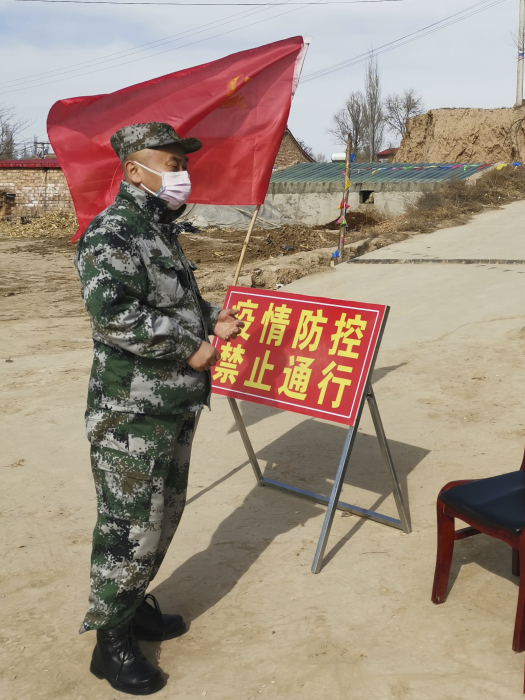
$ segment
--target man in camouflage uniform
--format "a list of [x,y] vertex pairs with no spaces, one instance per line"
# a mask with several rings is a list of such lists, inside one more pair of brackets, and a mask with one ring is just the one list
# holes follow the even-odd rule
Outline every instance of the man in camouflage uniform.
[[221,357],[207,339],[213,333],[225,340],[236,337],[242,325],[232,310],[221,311],[201,297],[192,271],[194,267],[184,256],[177,235],[191,225],[175,221],[185,207],[180,205],[189,194],[186,154],[198,150],[202,144],[196,139],[180,139],[170,125],[159,123],[129,125],[115,133],[110,142],[123,165],[125,179],[114,202],[91,222],[77,245],[75,262],[80,278],[83,297],[91,322],[94,345],[94,359],[90,378],[86,419],[97,498],[98,517],[93,536],[90,606],[79,632],[97,629],[97,641],[90,669],[98,678],[106,678],[115,689],[134,694],[150,694],[164,686],[163,677],[142,655],[136,639],[163,640],[183,634],[186,628],[180,615],[162,615],[154,596],[145,596],[147,587],[157,573],[180,520],[184,507],[192,440],[200,411],[210,401],[210,368]]

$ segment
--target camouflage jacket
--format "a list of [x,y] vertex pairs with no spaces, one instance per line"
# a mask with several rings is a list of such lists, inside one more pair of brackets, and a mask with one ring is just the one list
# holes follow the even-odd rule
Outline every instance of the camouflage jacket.
[[92,220],[78,243],[75,262],[80,278],[82,296],[90,318],[94,343],[94,357],[88,391],[88,408],[107,409],[148,414],[170,414],[196,410],[209,403],[210,372],[195,372],[185,361],[212,332],[220,309],[201,298],[192,270],[196,268],[185,257],[178,241],[178,234],[190,225],[173,221],[176,214],[168,209],[164,201],[123,181],[113,204]]

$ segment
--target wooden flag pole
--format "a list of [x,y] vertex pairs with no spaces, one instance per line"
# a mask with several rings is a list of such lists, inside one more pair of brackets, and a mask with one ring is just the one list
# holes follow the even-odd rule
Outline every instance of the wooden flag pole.
[[247,248],[261,205],[257,205],[251,220],[247,233],[240,256],[236,271],[234,277],[233,282],[233,286],[236,286],[241,270]]
[[343,208],[341,213],[343,222],[340,227],[338,249],[339,255],[338,262],[342,262],[343,260],[345,238],[347,229],[346,220],[346,206],[348,202],[349,190],[347,186],[348,181],[349,183],[352,141],[350,133],[348,136],[346,152],[344,177],[343,196]]

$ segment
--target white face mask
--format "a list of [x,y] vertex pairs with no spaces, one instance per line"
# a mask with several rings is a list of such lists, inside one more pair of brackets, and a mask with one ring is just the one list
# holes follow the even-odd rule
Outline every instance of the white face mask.
[[156,192],[151,191],[143,184],[141,184],[142,188],[149,193],[162,199],[168,203],[168,208],[174,210],[180,208],[187,200],[191,192],[191,184],[188,172],[184,171],[173,172],[169,171],[158,172],[133,160],[132,162],[154,174],[161,176],[162,180],[162,187]]

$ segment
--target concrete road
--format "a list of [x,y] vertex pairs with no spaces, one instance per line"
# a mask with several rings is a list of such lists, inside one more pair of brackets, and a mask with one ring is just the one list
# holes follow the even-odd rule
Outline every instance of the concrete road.
[[[390,304],[391,312],[374,377],[375,391],[414,528],[410,535],[352,516],[336,515],[322,573],[309,572],[325,509],[292,496],[256,486],[226,400],[214,397],[212,411],[203,413],[193,453],[188,504],[182,523],[152,590],[165,610],[182,613],[192,625],[187,635],[163,644],[144,644],[145,653],[169,675],[168,685],[156,698],[251,700],[262,697],[284,700],[517,700],[522,697],[523,657],[510,649],[518,593],[508,546],[480,535],[457,543],[448,602],[436,607],[430,601],[435,552],[435,500],[440,487],[451,479],[487,476],[519,468],[524,446],[525,265],[405,264],[353,264],[292,283],[289,291]],[[114,700],[120,696],[88,672],[94,635],[76,635],[87,603],[90,538],[95,516],[94,495],[82,417],[91,358],[88,324],[80,306],[70,252],[43,257],[1,248],[0,263],[13,279],[27,279],[18,294],[0,300],[1,321],[0,352],[2,429],[1,618],[0,696],[8,700]],[[268,476],[329,494],[345,433],[344,427],[245,403],[241,407],[259,459]],[[425,255],[449,259],[468,256],[525,259],[525,245],[520,226],[523,202],[477,218],[470,226],[414,238],[365,257],[407,258],[424,249]],[[365,412],[342,495],[343,500],[395,516],[394,504],[369,415]]]
[[496,210],[490,210],[474,217],[472,221],[464,226],[444,229],[433,233],[430,238],[425,233],[403,242],[376,251],[365,256],[369,259],[392,258],[421,258],[492,259],[525,260],[525,201],[520,201]]
[[[416,236],[408,240],[385,247],[339,266],[335,270],[302,279],[288,286],[289,290],[308,294],[381,303],[391,306],[388,329],[384,339],[384,349],[400,348],[409,344],[434,340],[461,327],[503,318],[508,320],[511,327],[520,325],[525,309],[525,202],[518,202],[504,208],[479,215],[468,225]],[[481,260],[499,260],[496,264]],[[468,264],[465,260],[476,261]],[[520,260],[523,264],[512,263]]]

